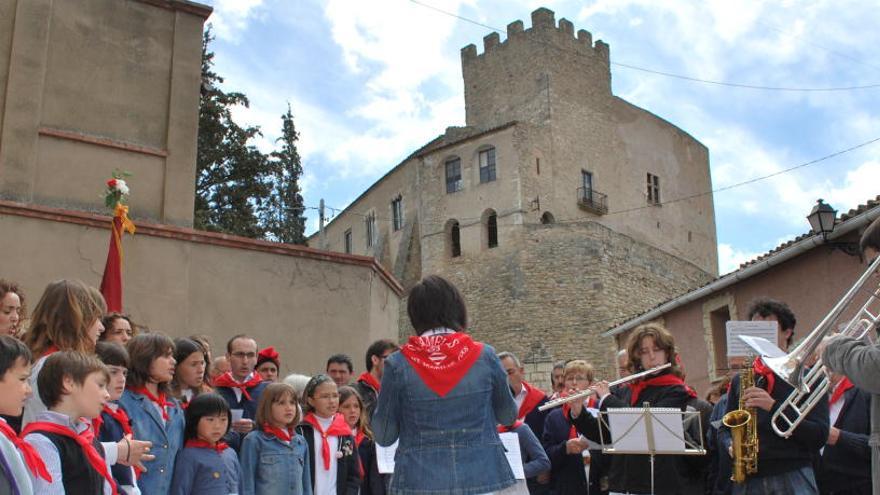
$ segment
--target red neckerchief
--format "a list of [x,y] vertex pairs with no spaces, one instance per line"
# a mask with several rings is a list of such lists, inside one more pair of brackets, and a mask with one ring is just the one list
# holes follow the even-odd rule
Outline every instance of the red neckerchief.
[[753,369],[754,373],[763,377],[764,377],[767,385],[766,390],[771,396],[775,385],[775,375],[773,371],[765,364],[761,358],[756,358],[753,363]]
[[[123,431],[123,434],[126,435],[133,434],[129,418],[125,410],[118,406],[115,410],[105,404],[103,410],[106,413],[119,423]],[[97,428],[96,431],[100,431]]]
[[118,495],[116,484],[114,480],[110,474],[105,460],[92,443],[87,440],[85,436],[77,434],[70,428],[54,423],[42,421],[38,421],[27,424],[22,433],[23,437],[31,433],[39,432],[57,434],[75,440],[85,455],[91,467],[101,475],[110,486],[113,495]]
[[345,436],[353,433],[341,414],[337,413],[334,417],[332,422],[327,431],[323,430],[316,416],[310,412],[304,417],[303,422],[310,424],[315,430],[319,432],[322,438],[322,448],[323,466],[325,470],[329,470],[331,461],[328,436]]
[[380,391],[381,385],[379,381],[369,372],[364,372],[359,376],[358,381],[359,381],[364,383],[373,389],[378,393]]
[[44,351],[40,357],[46,357],[57,352],[59,352],[59,348],[56,345],[52,344]]
[[241,383],[235,380],[232,376],[231,372],[227,372],[214,379],[214,386],[216,387],[237,388],[241,390],[243,395],[248,401],[253,400],[247,389],[252,388],[258,385],[264,380],[255,372],[248,381]]
[[292,430],[278,428],[266,423],[261,427],[264,432],[272,435],[284,442],[290,442],[295,434]]
[[690,397],[697,397],[696,392],[684,383],[682,379],[672,374],[665,374],[633,382],[628,385],[631,390],[631,405],[637,405],[640,393],[645,389],[652,386],[662,386],[679,385],[684,387]]
[[129,387],[130,391],[143,395],[158,406],[162,412],[162,416],[165,421],[169,420],[168,408],[173,406],[173,403],[166,400],[166,396],[163,392],[159,392],[158,397],[152,394],[147,388],[142,386],[143,387]]
[[525,424],[520,420],[516,420],[513,425],[508,426],[504,425],[498,425],[497,428],[498,433],[502,433],[513,432],[517,428]]
[[[571,423],[570,415],[571,407],[570,402],[562,405],[562,413],[567,422]],[[586,399],[585,408],[597,408],[597,402],[594,394],[590,396]],[[574,425],[572,424],[569,430],[569,439],[573,439],[578,438],[578,434]],[[560,394],[560,398],[570,395],[564,392]]]
[[[366,437],[362,430],[357,430],[357,432],[355,435],[355,446],[358,450],[363,441]],[[359,453],[357,456],[360,478],[363,480],[365,477],[365,470],[361,459]]]
[[229,447],[224,441],[220,441],[213,445],[206,441],[199,439],[188,439],[185,443],[185,447],[192,448],[197,448],[210,449],[215,451],[220,454]]
[[426,385],[442,398],[454,388],[465,375],[480,356],[483,347],[482,343],[473,341],[469,335],[459,332],[445,334],[440,334],[429,336],[410,337],[409,341],[402,347],[401,352]]
[[829,402],[830,405],[832,405],[842,398],[844,393],[848,390],[854,387],[854,385],[848,378],[844,377],[838,384],[833,393]]
[[21,454],[22,459],[32,474],[34,478],[41,478],[48,482],[52,483],[52,478],[48,471],[42,458],[34,446],[26,442],[17,436],[14,430],[4,421],[0,421],[0,430],[13,445],[18,449]]
[[525,389],[527,393],[525,398],[518,411],[518,418],[522,419],[532,411],[546,396],[544,392],[523,381],[522,385]]

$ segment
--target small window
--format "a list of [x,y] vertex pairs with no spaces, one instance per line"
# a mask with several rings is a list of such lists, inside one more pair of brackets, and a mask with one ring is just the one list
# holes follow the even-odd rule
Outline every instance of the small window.
[[659,205],[661,202],[659,181],[659,177],[650,173],[647,173],[647,201],[652,204]]
[[582,170],[582,181],[583,195],[582,199],[588,202],[592,203],[593,191],[593,176],[592,172],[586,170]]
[[460,226],[458,221],[452,220],[449,225],[449,240],[450,256],[454,258],[461,256],[460,231]]
[[462,190],[461,160],[458,158],[453,158],[446,161],[445,165],[446,187],[446,193],[452,193],[457,192]]
[[486,224],[487,232],[487,242],[488,248],[494,248],[498,246],[498,233],[497,218],[497,214],[493,212],[488,216]]
[[480,183],[486,183],[496,180],[496,171],[495,148],[493,147],[479,152],[479,161]]
[[352,232],[350,228],[344,232],[344,251],[347,255],[352,253]]
[[375,216],[372,212],[366,216],[365,220],[366,240],[366,246],[369,248],[373,246],[375,241]]
[[399,196],[393,200],[391,204],[392,214],[392,226],[394,231],[397,231],[401,229],[403,225],[402,197]]

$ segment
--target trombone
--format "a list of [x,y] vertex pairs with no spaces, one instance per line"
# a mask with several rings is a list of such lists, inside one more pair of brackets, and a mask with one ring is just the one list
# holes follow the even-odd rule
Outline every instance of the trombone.
[[[834,331],[833,325],[876,271],[880,268],[880,257],[878,257],[817,326],[793,351],[786,355],[774,358],[764,357],[764,362],[772,369],[775,374],[791,385],[794,389],[773,415],[771,425],[775,433],[781,437],[788,438],[809,413],[827,395],[829,384],[824,365],[819,357],[814,366],[805,372],[823,339]],[[880,321],[880,312],[871,312],[870,305],[880,299],[880,285],[871,294],[861,308],[839,334],[863,340]]]
[[[571,402],[584,399],[595,393],[595,391],[588,389],[568,396],[549,401],[543,405],[538,407],[538,411],[544,411]],[[665,364],[631,375],[609,383],[609,388],[618,385],[630,382],[656,373],[672,366],[672,363],[665,363]]]

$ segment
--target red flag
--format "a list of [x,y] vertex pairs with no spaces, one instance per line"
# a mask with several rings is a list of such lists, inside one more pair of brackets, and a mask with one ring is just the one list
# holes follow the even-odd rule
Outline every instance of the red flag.
[[123,230],[133,234],[136,226],[127,218],[128,207],[117,203],[113,219],[108,254],[100,290],[106,301],[109,312],[122,312],[123,291],[122,286],[122,261],[123,257],[122,240]]

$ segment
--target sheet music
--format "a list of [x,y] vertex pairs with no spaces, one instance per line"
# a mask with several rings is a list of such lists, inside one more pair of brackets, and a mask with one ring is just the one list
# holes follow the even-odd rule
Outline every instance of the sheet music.
[[[609,424],[613,440],[613,449],[619,451],[635,451],[649,453],[644,408],[609,408],[608,412]],[[676,408],[650,408],[655,453],[673,453],[684,452],[686,447],[684,439],[681,410]]]
[[500,433],[499,436],[506,451],[505,455],[516,480],[523,480],[525,479],[518,434],[514,432],[508,432],[504,433]]
[[380,446],[377,442],[376,446],[376,450],[378,469],[379,474],[391,474],[394,472],[396,451],[398,446],[398,441],[396,441],[391,445],[387,447]]
[[725,326],[726,330],[727,352],[727,357],[746,357],[755,353],[740,337],[742,336],[759,337],[764,339],[778,347],[778,333],[777,329],[778,325],[776,321],[735,321],[731,320],[726,322]]

